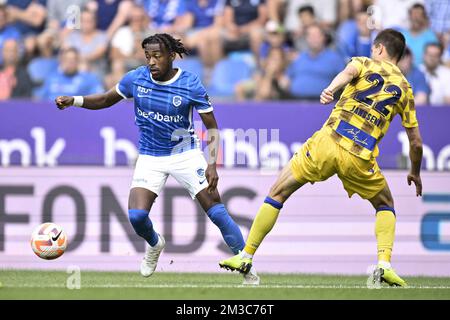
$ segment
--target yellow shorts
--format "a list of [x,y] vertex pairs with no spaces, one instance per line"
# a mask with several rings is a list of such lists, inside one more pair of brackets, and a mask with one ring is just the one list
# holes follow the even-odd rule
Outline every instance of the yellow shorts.
[[324,181],[336,173],[342,182],[345,189],[350,197],[357,192],[363,199],[371,199],[381,191],[386,186],[386,181],[375,159],[370,160],[366,160],[354,155],[343,148],[335,142],[331,135],[331,128],[325,127],[318,131],[295,153],[290,162],[292,172],[295,179],[301,183]]

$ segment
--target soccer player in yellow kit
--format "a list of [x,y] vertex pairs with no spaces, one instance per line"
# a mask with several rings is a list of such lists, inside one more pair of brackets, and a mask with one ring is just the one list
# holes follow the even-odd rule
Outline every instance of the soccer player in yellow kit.
[[378,143],[386,133],[392,120],[396,114],[400,115],[409,140],[410,150],[411,169],[407,177],[408,184],[414,183],[416,187],[416,196],[421,196],[422,190],[420,171],[422,156],[422,142],[415,111],[414,99],[411,87],[397,66],[405,47],[405,37],[400,33],[391,29],[385,29],[377,35],[372,46],[372,58],[356,57],[351,60],[343,71],[339,73],[322,93],[320,99],[321,104],[331,103],[334,99],[334,93],[345,87],[341,96],[324,125],[295,153],[290,162],[282,171],[259,210],[251,228],[244,250],[238,254],[219,263],[220,267],[245,273],[251,268],[253,256],[266,235],[270,232],[275,223],[281,208],[290,195],[305,184],[323,181],[337,173],[350,198],[355,193],[368,200],[376,210],[375,232],[377,241],[378,257],[378,264],[374,273],[375,281],[386,282],[390,285],[406,286],[406,282],[396,274],[390,263],[394,239],[396,218],[393,198],[387,183],[376,161],[378,154]]

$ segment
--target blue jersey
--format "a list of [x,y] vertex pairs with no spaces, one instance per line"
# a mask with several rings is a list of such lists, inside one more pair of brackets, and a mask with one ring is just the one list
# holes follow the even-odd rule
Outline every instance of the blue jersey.
[[147,66],[142,66],[127,73],[116,86],[116,91],[124,98],[134,98],[135,122],[140,131],[139,148],[139,154],[158,156],[166,156],[187,151],[193,149],[199,148],[199,142],[193,127],[193,107],[200,113],[207,113],[213,110],[208,96],[198,76],[190,72],[179,69],[173,78],[164,82],[154,81]]
[[194,23],[193,28],[200,28],[207,27],[213,24],[216,16],[223,14],[223,5],[222,1],[218,0],[208,0],[205,6],[201,6],[198,0],[187,0],[186,3],[186,10],[191,13],[194,17]]
[[186,11],[185,0],[138,0],[137,3],[143,6],[151,20],[152,27],[157,29],[169,26],[173,23],[177,17],[183,15]]
[[101,30],[105,31],[107,30],[114,19],[118,11],[118,8],[120,4],[121,0],[97,0],[97,7],[98,5],[97,14],[97,28]]
[[257,19],[259,14],[259,6],[265,4],[266,0],[226,0],[225,5],[231,7],[234,13],[234,22],[239,26],[241,26],[251,22]]
[[[31,34],[32,35],[36,35],[42,32],[43,30],[44,24],[43,22],[41,26],[34,27],[30,24],[18,20],[12,24],[14,26],[19,30],[22,35],[26,36]],[[6,4],[9,6],[13,6],[21,10],[26,10],[31,3],[36,3],[41,5],[46,8],[46,4],[47,0],[7,0]]]

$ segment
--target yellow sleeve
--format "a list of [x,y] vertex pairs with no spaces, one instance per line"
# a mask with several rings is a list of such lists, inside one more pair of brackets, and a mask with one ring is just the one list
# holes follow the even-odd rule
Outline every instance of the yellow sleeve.
[[349,60],[348,65],[350,65],[356,68],[358,72],[358,76],[360,75],[363,69],[364,65],[365,59],[368,59],[364,57],[352,57],[350,61]]
[[408,86],[408,90],[406,95],[405,96],[405,100],[403,104],[405,106],[402,111],[401,115],[402,119],[402,123],[403,127],[408,128],[418,127],[418,121],[416,116],[416,112],[414,98],[412,90],[410,86]]

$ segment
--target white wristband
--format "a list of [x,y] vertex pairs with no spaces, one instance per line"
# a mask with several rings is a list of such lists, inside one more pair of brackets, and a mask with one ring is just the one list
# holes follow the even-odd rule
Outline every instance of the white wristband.
[[73,105],[78,107],[82,107],[84,102],[84,100],[83,96],[73,96],[74,100]]

